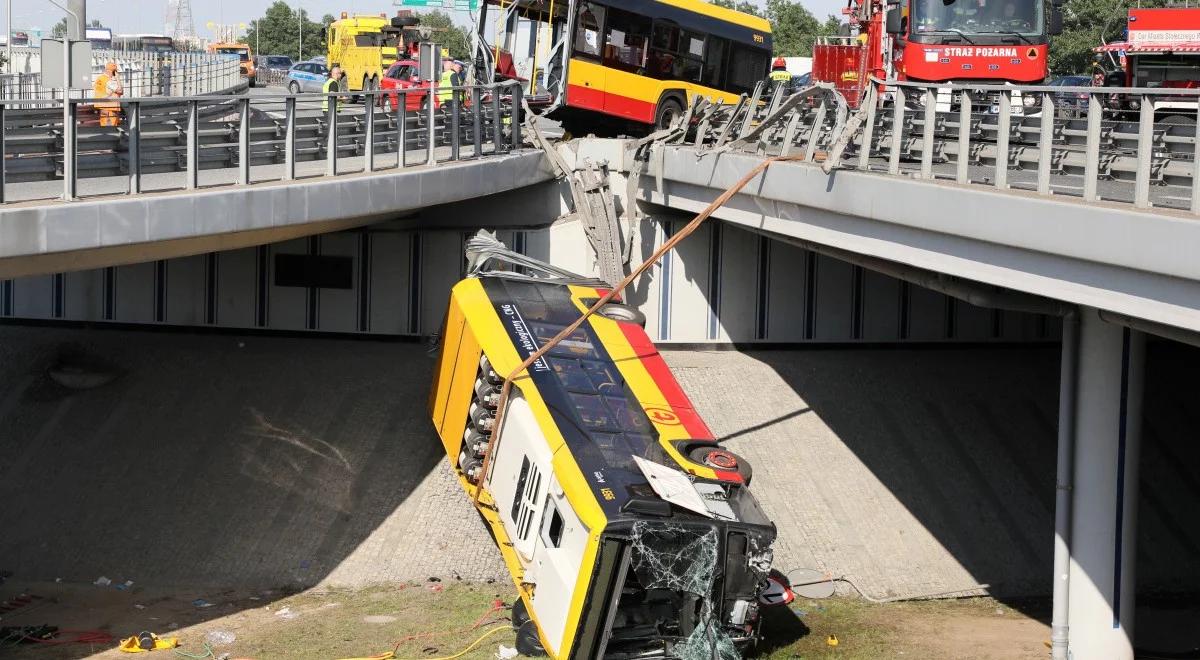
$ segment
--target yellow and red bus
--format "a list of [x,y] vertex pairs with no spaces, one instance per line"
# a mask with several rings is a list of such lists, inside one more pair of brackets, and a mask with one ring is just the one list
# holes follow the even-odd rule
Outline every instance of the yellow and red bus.
[[589,114],[594,121],[597,113],[663,129],[684,110],[693,94],[734,103],[740,94],[749,93],[768,73],[772,49],[771,26],[766,19],[697,0],[487,0],[481,6],[475,37],[477,74],[488,80],[522,79],[531,107],[542,106],[552,117],[582,127]]
[[519,651],[561,659],[731,657],[727,652],[745,648],[759,639],[760,602],[769,586],[775,528],[749,490],[750,465],[718,444],[642,328],[643,317],[634,309],[614,301],[586,320],[580,328],[516,377],[497,431],[498,396],[503,378],[578,318],[606,292],[604,283],[575,275],[500,249],[472,259],[470,275],[452,288],[430,400],[431,418],[463,490],[477,500],[520,595],[512,610]]

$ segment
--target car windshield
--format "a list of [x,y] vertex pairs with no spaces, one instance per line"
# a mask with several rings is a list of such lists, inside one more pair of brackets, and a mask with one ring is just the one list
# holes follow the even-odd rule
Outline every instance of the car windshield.
[[1042,3],[1037,0],[913,0],[912,33],[916,35],[941,32],[960,33],[965,35],[1017,33],[1023,35],[1040,35],[1043,31]]

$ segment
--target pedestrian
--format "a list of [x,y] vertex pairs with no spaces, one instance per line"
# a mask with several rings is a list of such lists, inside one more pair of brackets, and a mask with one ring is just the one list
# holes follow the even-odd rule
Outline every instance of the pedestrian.
[[[124,95],[123,85],[119,76],[118,68],[115,62],[111,61],[106,63],[104,73],[96,77],[93,86],[93,96],[98,99],[118,99]],[[121,107],[119,101],[97,101],[94,105],[100,114],[100,126],[119,126]]]
[[[345,76],[344,72],[339,65],[334,64],[331,70],[328,78],[323,85],[323,92],[326,96],[322,103],[322,110],[328,113],[329,105],[329,94],[344,91],[342,87]],[[334,101],[335,105],[335,112],[339,112],[342,104],[341,97],[337,97]]]

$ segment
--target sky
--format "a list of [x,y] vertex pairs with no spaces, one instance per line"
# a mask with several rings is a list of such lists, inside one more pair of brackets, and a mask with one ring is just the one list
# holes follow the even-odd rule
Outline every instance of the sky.
[[[116,33],[163,33],[167,0],[87,0],[87,20],[98,19]],[[211,36],[211,31],[205,26],[210,22],[217,24],[248,23],[263,14],[273,0],[191,0],[192,11],[197,34],[201,36]],[[46,31],[66,14],[45,0],[4,0],[12,5],[13,25],[16,30],[40,28]],[[314,21],[326,13],[336,15],[343,11],[364,13],[391,12],[395,9],[391,0],[286,0],[293,6],[302,6]],[[837,13],[845,0],[801,0],[821,20],[826,14]],[[455,22],[466,25],[470,22],[465,12],[456,12]],[[6,17],[0,15],[0,23],[7,23]],[[751,0],[759,4],[765,4],[759,0]]]

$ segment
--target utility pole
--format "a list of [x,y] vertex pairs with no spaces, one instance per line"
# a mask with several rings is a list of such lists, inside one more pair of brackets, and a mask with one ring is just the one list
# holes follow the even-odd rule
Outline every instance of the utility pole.
[[299,60],[304,62],[303,53],[303,31],[304,17],[303,8],[298,8],[299,28]]

